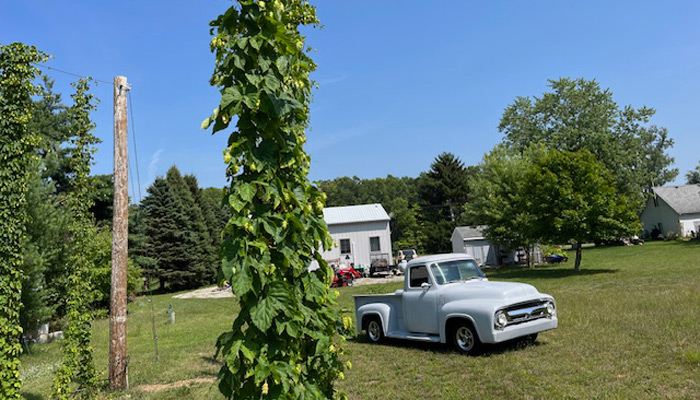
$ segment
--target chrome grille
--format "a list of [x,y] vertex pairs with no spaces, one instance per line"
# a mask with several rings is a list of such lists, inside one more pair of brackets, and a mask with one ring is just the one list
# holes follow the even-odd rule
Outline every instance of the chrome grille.
[[546,301],[537,301],[535,302],[531,302],[510,306],[504,309],[508,321],[508,325],[513,325],[541,318],[547,317],[546,310]]

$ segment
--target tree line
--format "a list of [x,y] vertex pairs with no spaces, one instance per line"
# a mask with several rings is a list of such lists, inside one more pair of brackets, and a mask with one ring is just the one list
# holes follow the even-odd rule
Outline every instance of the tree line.
[[[448,153],[438,155],[428,170],[417,177],[364,179],[343,177],[319,182],[319,186],[328,194],[328,204],[336,206],[377,202],[382,203],[392,217],[392,239],[396,248],[411,246],[424,253],[451,252],[450,236],[454,227],[462,224],[486,226],[485,236],[507,248],[531,248],[535,243],[570,244],[576,249],[575,269],[580,267],[582,244],[641,234],[638,216],[652,187],[661,186],[675,179],[679,171],[672,167],[673,159],[667,152],[674,145],[667,130],[650,122],[656,110],[646,107],[619,106],[613,99],[611,90],[602,88],[595,80],[561,78],[549,81],[549,90],[539,97],[519,97],[505,109],[498,127],[504,138],[475,166],[465,166],[458,156]],[[689,184],[697,181],[699,167],[686,175]]]

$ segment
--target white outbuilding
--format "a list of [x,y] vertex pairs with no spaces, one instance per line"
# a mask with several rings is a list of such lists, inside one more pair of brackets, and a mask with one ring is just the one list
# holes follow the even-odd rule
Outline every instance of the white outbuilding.
[[390,217],[384,209],[381,204],[358,205],[337,207],[327,207],[323,209],[324,218],[334,242],[333,248],[322,253],[324,259],[331,263],[343,263],[349,265],[353,263],[358,266],[361,264],[369,266],[372,261],[384,258],[390,264],[392,251],[390,224]]
[[643,225],[645,235],[651,235],[655,231],[664,235],[673,232],[681,236],[689,236],[693,233],[700,232],[700,184],[673,186],[653,187],[653,195],[648,199],[640,218]]
[[499,264],[497,256],[498,248],[487,239],[483,233],[485,226],[461,226],[454,229],[451,239],[452,243],[453,253],[466,253],[472,255],[478,263],[491,266],[495,266]]
[[[492,242],[484,235],[484,231],[488,226],[481,225],[479,226],[466,226],[456,227],[453,232],[451,238],[453,253],[466,253],[472,256],[480,265],[484,265],[488,267],[495,267],[504,264],[518,263],[522,264],[527,262],[527,256],[525,250],[521,248],[515,249],[508,251],[497,244]],[[541,248],[537,244],[531,253],[533,263],[538,264],[544,262],[544,257]]]

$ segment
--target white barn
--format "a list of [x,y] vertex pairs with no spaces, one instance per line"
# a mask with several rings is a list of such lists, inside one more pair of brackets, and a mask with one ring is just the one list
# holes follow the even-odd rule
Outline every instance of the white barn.
[[374,258],[386,258],[391,263],[392,248],[390,226],[390,218],[380,203],[338,207],[327,207],[323,209],[324,218],[334,242],[334,247],[330,250],[322,253],[324,259],[331,263],[336,262],[359,265],[363,264],[369,266]]
[[690,236],[692,231],[696,233],[700,231],[700,184],[693,185],[653,187],[653,196],[648,199],[645,207],[640,217],[645,235],[650,235],[655,230],[664,235],[671,231],[681,236]]

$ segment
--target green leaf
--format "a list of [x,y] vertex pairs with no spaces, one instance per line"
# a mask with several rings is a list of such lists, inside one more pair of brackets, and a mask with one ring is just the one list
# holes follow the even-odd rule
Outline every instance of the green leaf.
[[277,67],[280,74],[285,75],[288,73],[289,59],[287,56],[279,56],[275,62],[275,64]]
[[247,183],[243,183],[238,186],[238,191],[240,196],[242,200],[248,202],[252,200],[256,192],[255,187],[251,184]]
[[251,310],[251,316],[253,324],[262,331],[267,331],[270,327],[273,319],[277,314],[276,300],[266,297],[259,301]]
[[237,102],[241,100],[241,95],[237,87],[229,87],[224,90],[222,96],[220,105],[220,109],[224,109],[234,102]]
[[231,277],[231,284],[233,292],[237,297],[241,297],[253,289],[252,286],[252,277],[250,274],[250,267],[246,266],[240,266],[237,271]]

